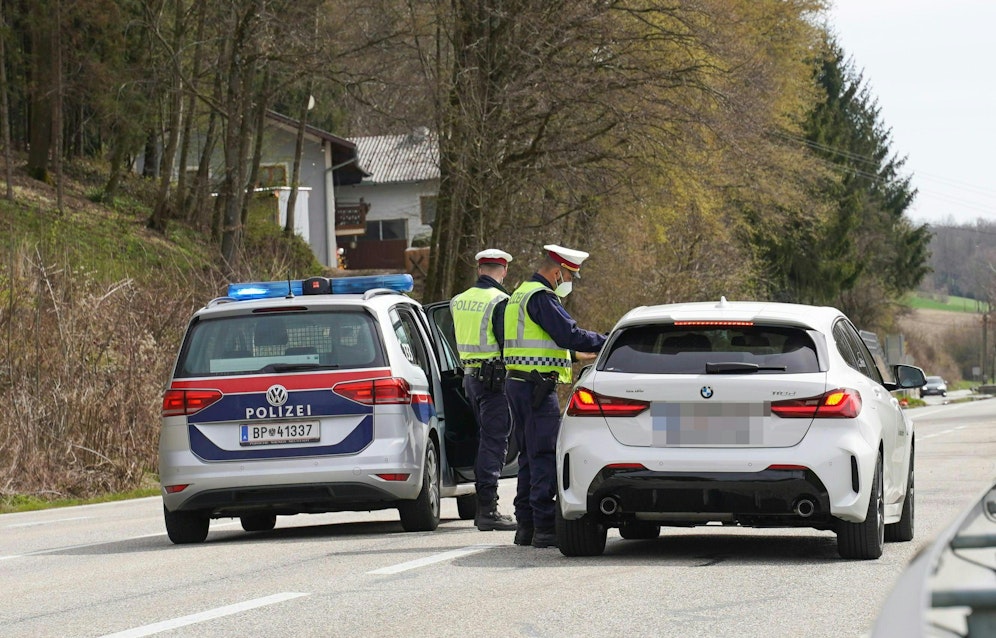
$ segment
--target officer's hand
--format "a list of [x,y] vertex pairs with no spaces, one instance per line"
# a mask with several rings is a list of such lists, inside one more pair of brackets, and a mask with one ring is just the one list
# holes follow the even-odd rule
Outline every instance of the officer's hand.
[[576,360],[580,362],[587,361],[592,361],[596,359],[598,353],[582,352],[576,352],[575,355]]

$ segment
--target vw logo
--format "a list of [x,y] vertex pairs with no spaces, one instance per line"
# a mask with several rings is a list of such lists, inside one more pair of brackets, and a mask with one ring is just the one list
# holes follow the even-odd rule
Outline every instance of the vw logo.
[[700,394],[703,398],[708,399],[712,397],[714,393],[713,389],[708,386],[703,386],[700,391]]
[[268,403],[276,407],[284,405],[288,398],[288,392],[284,386],[278,384],[270,387],[266,393],[266,399]]

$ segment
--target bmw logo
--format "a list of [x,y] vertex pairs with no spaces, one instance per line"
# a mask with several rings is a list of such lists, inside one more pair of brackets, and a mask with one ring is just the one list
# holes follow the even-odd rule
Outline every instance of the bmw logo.
[[278,407],[284,405],[288,398],[288,392],[284,386],[277,384],[268,388],[266,395],[266,399],[269,404]]
[[705,399],[709,399],[713,396],[714,392],[712,388],[708,386],[703,386],[700,391],[700,395]]

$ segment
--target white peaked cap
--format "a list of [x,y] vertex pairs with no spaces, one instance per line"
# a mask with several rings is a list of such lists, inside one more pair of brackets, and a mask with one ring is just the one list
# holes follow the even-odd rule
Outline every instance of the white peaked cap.
[[513,259],[509,253],[498,249],[486,249],[476,254],[475,258],[479,264],[496,264],[505,265]]
[[549,253],[550,257],[559,263],[564,267],[574,272],[578,272],[583,261],[589,257],[589,253],[583,251],[566,248],[558,245],[550,244],[543,247]]

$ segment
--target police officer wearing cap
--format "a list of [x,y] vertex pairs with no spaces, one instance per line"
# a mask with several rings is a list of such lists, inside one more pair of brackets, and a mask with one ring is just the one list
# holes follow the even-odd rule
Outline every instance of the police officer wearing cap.
[[478,278],[474,286],[454,297],[450,304],[458,351],[465,374],[463,384],[466,395],[474,411],[479,427],[479,445],[475,465],[475,482],[478,504],[475,525],[481,531],[516,529],[516,524],[509,516],[500,514],[497,507],[498,495],[498,481],[505,462],[511,425],[508,403],[504,394],[505,368],[502,361],[505,306],[510,295],[502,284],[512,257],[508,252],[489,248],[476,254]]
[[570,293],[574,279],[580,279],[580,265],[590,254],[556,245],[546,245],[543,262],[535,273],[512,293],[505,312],[504,360],[509,373],[505,389],[512,415],[516,440],[519,447],[517,489],[514,505],[517,524],[514,544],[538,547],[556,547],[554,526],[557,488],[555,450],[561,415],[555,384],[572,382],[572,363],[573,359],[593,359],[594,355],[575,355],[575,353],[597,353],[605,341],[605,335],[580,328],[560,302]]

